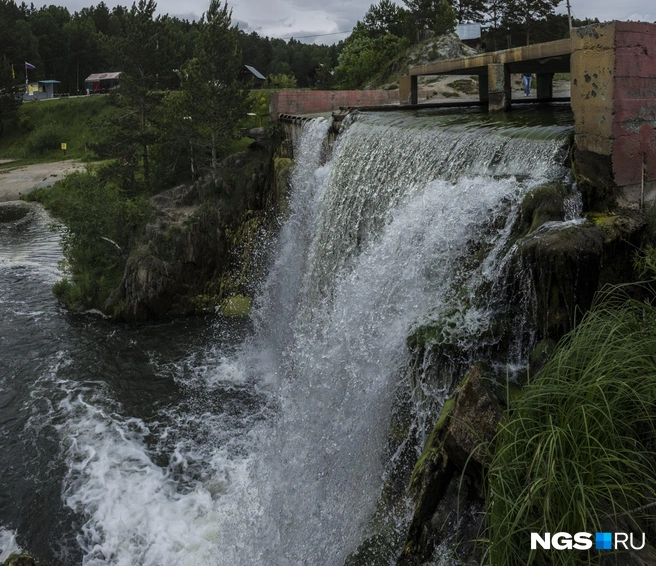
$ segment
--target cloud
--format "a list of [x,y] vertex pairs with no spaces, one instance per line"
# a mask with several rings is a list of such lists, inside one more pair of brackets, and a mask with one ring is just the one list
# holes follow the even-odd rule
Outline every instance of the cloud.
[[647,15],[637,14],[636,15],[635,13],[630,15],[627,19],[631,21],[653,22],[654,21],[654,17],[648,14]]
[[192,21],[196,21],[200,19],[200,15],[197,14],[193,12],[188,12],[186,13],[175,13],[169,14],[173,17],[183,20]]
[[[285,38],[303,36],[305,42],[333,43],[344,38],[347,34],[331,35],[323,35],[338,32],[348,32],[361,20],[371,4],[380,0],[229,0],[229,5],[233,11],[233,22],[246,32],[255,31],[261,35]],[[613,0],[570,0],[573,15],[578,18],[597,17],[602,21],[615,19],[626,20],[654,21],[656,17],[653,6],[653,0],[624,0],[620,2]],[[178,0],[158,0],[158,13],[163,14],[169,13],[185,19],[198,19],[208,8],[209,0],[186,0],[183,6]],[[70,11],[79,11],[82,7],[98,3],[100,0],[34,0],[35,7],[39,7],[53,3],[65,5]],[[104,0],[110,9],[119,4],[130,6],[133,0]],[[558,13],[566,12],[565,2],[561,2]],[[392,0],[399,5],[403,5],[402,0]],[[184,5],[185,14],[178,13]]]

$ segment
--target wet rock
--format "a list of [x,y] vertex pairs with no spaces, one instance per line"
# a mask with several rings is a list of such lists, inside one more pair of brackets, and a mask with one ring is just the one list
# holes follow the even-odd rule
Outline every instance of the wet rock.
[[39,563],[32,557],[26,554],[11,554],[0,566],[39,566]]
[[485,386],[483,375],[477,366],[472,366],[468,375],[456,393],[453,415],[445,435],[444,442],[445,449],[451,460],[459,469],[463,469],[472,464],[480,469],[487,468],[491,462],[491,451],[490,446],[496,433],[498,424],[503,411],[494,393],[490,388]]
[[581,151],[574,147],[573,154],[572,171],[582,194],[584,211],[595,211],[606,212],[616,207],[619,191],[614,181],[612,164],[610,156],[604,156],[588,151]]
[[250,313],[252,301],[250,297],[246,297],[242,295],[233,295],[228,297],[221,302],[220,309],[221,314],[228,317],[247,317]]
[[522,225],[520,231],[524,234],[530,234],[547,222],[552,221],[562,221],[564,218],[563,200],[572,189],[560,183],[549,183],[532,190],[524,199],[521,207],[522,213],[521,217]]
[[556,340],[549,338],[545,338],[538,343],[530,354],[529,361],[529,375],[534,376],[544,367],[556,348]]
[[22,219],[31,211],[32,207],[27,203],[20,201],[10,201],[6,202],[0,203],[0,223],[11,222]]
[[[408,566],[422,563],[430,558],[435,547],[454,535],[452,530],[444,526],[461,521],[465,517],[457,517],[454,511],[454,501],[461,501],[463,509],[483,508],[481,473],[490,464],[491,448],[503,410],[497,399],[496,384],[486,380],[478,366],[472,366],[453,398],[447,401],[415,467],[408,490],[415,500],[416,504],[405,547],[398,561],[399,566]],[[464,558],[473,552],[475,536],[481,521],[469,512],[466,529],[459,531],[457,545]],[[465,470],[465,474],[461,483],[459,471]]]
[[557,340],[571,329],[577,319],[590,308],[596,292],[607,283],[620,283],[631,279],[633,274],[632,260],[645,220],[642,214],[632,211],[622,211],[617,214],[591,214],[589,221],[572,224],[557,225],[536,231],[518,241],[519,261],[518,269],[530,274],[537,302],[536,311],[538,338],[551,338]]

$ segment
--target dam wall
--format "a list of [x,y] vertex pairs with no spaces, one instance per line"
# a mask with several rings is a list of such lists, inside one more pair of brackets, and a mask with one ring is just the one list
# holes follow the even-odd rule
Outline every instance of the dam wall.
[[619,189],[619,203],[635,206],[656,201],[656,25],[639,22],[622,22],[617,21],[572,29],[571,82],[571,103],[575,118],[575,143],[582,157],[582,172],[596,182],[607,179]]
[[271,93],[270,104],[270,117],[272,121],[277,121],[280,114],[294,115],[300,115],[328,113],[343,107],[374,106],[392,104],[397,104],[399,100],[398,90],[345,90],[339,91],[317,90],[300,91],[295,90],[275,91]]

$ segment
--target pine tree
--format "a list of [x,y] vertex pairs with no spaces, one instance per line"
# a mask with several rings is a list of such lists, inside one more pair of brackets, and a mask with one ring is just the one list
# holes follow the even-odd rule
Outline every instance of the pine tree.
[[482,23],[484,19],[485,4],[483,0],[450,0],[450,3],[455,11],[457,20],[458,23],[475,22]]
[[[221,6],[219,0],[211,0],[209,8],[201,20],[197,54],[183,69],[182,87],[189,99],[189,116],[199,134],[206,130],[211,158],[210,165],[215,186],[218,180],[218,157],[221,149],[225,147],[233,137],[238,123],[247,111],[247,96],[237,79],[241,63],[237,27],[231,25],[231,11],[226,3]],[[199,144],[204,136],[199,135]]]
[[560,4],[561,0],[508,0],[505,5],[504,20],[510,24],[519,24],[524,27],[526,35],[526,45],[530,45],[531,34],[537,21],[544,20],[550,15],[554,13],[556,7]]
[[485,4],[485,15],[488,22],[489,23],[488,28],[489,33],[491,33],[493,42],[493,50],[498,50],[498,33],[503,15],[505,10],[506,0],[487,0]]
[[455,11],[451,4],[446,0],[440,0],[436,7],[436,10],[433,29],[437,35],[442,35],[453,32],[457,24],[457,16]]
[[20,88],[14,77],[14,73],[6,57],[0,61],[0,137],[4,130],[4,123],[15,116],[21,103],[20,92]]

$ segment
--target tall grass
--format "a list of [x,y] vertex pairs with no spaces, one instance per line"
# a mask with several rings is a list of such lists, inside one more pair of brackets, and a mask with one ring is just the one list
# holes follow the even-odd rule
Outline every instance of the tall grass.
[[530,533],[618,531],[627,532],[646,531],[652,522],[656,492],[655,469],[652,451],[656,432],[656,310],[649,302],[635,301],[618,289],[602,294],[574,331],[562,340],[552,358],[528,386],[501,423],[495,455],[488,476],[490,485],[487,518],[489,540],[488,559],[491,564],[507,566],[533,564],[564,565],[598,563],[599,558],[595,550],[556,552],[530,549]]
[[[88,148],[90,143],[99,141],[106,135],[100,124],[102,119],[109,119],[119,111],[111,105],[110,96],[90,96],[75,98],[37,101],[23,103],[19,110],[18,120],[7,128],[0,140],[0,158],[27,159],[34,161],[48,161],[72,158],[94,158]],[[61,143],[67,143],[66,154],[61,149]]]

